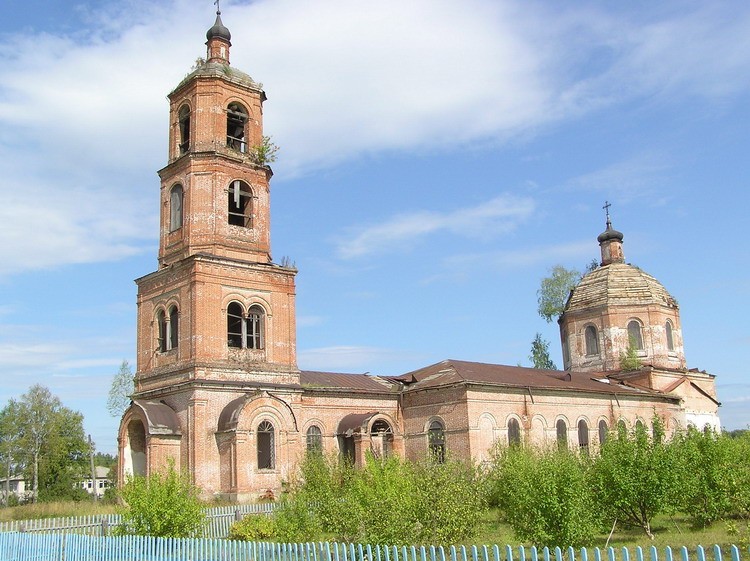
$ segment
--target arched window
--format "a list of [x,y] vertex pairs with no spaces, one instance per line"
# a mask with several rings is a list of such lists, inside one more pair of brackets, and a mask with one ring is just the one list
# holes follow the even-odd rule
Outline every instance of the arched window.
[[320,428],[316,425],[311,425],[308,429],[306,435],[307,452],[311,453],[318,453],[322,452],[322,433]]
[[635,424],[635,429],[637,433],[645,433],[646,428],[642,420],[638,419]]
[[599,442],[601,446],[606,442],[608,434],[608,427],[606,421],[600,420],[598,424],[598,430]]
[[245,323],[246,327],[246,348],[253,349],[263,349],[263,321],[264,313],[261,307],[257,305],[254,305],[249,308]]
[[183,224],[183,189],[181,185],[175,185],[170,192],[170,222],[169,231],[171,232],[180,229]]
[[243,181],[235,180],[230,185],[228,192],[228,224],[247,228],[251,227],[252,209],[252,192],[248,184]]
[[231,302],[227,308],[227,318],[228,346],[230,347],[243,348],[243,326],[244,322],[243,317],[243,308],[238,302]]
[[181,156],[189,151],[190,141],[190,109],[188,105],[184,105],[179,109],[178,116],[180,137],[179,150]]
[[585,420],[581,419],[578,423],[578,439],[579,449],[584,452],[588,454],[589,444],[589,429],[587,424]]
[[165,312],[163,309],[158,312],[157,316],[158,332],[158,350],[161,352],[166,352],[168,348],[167,345],[168,338],[167,321],[167,317]]
[[627,326],[629,342],[629,345],[638,350],[642,350],[644,349],[641,325],[637,320],[631,320]]
[[567,425],[563,419],[559,419],[556,423],[556,438],[558,449],[563,450],[567,449]]
[[372,451],[376,457],[385,457],[389,456],[392,450],[393,432],[391,427],[388,422],[382,419],[378,419],[372,424],[370,432]]
[[570,362],[569,345],[567,329],[563,329],[561,334],[562,344],[562,353],[564,369],[565,367],[566,369]]
[[597,330],[595,326],[590,325],[585,328],[585,340],[586,356],[599,356],[599,347]]
[[178,346],[178,338],[179,316],[178,310],[177,306],[172,306],[169,310],[169,338],[168,343],[169,349],[176,349]]
[[665,329],[667,346],[668,351],[674,351],[674,346],[673,327],[671,321],[667,320],[665,325]]
[[233,149],[244,153],[247,151],[246,134],[246,126],[248,119],[248,115],[246,110],[240,103],[233,103],[228,106],[227,113],[227,146]]
[[508,442],[509,446],[520,445],[521,439],[520,426],[516,418],[511,418],[508,422],[507,431],[508,429]]
[[242,305],[237,302],[231,302],[227,308],[227,338],[229,347],[253,349],[259,350],[264,348],[264,325],[265,311],[258,305],[251,306],[245,315]]
[[257,431],[257,453],[258,469],[274,469],[275,465],[275,434],[273,425],[269,421],[265,420],[259,424]]
[[174,305],[169,308],[168,314],[162,309],[157,313],[158,333],[158,342],[157,347],[160,352],[165,352],[177,348],[178,344],[178,331],[179,315],[177,306]]
[[444,463],[445,459],[445,452],[446,448],[445,443],[445,434],[443,425],[439,420],[435,420],[430,423],[428,431],[428,445],[431,458],[438,463]]

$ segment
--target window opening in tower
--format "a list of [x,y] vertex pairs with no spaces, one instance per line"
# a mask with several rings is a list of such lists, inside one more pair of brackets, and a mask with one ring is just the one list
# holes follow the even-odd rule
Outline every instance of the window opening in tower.
[[247,144],[245,140],[245,129],[248,118],[248,116],[244,108],[238,104],[230,104],[227,113],[227,147],[237,150],[243,153],[247,153]]

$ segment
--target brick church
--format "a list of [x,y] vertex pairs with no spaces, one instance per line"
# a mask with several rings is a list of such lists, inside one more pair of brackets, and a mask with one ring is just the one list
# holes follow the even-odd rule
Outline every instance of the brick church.
[[[164,467],[169,459],[190,474],[206,496],[247,502],[270,490],[278,493],[308,450],[322,450],[361,465],[368,451],[416,459],[431,455],[439,462],[447,456],[480,462],[487,459],[494,442],[528,442],[540,446],[597,447],[616,424],[650,426],[655,414],[662,418],[669,433],[687,425],[720,427],[714,376],[686,368],[678,304],[656,279],[624,261],[622,236],[609,221],[599,239],[602,265],[586,275],[574,289],[559,320],[565,370],[557,371],[449,360],[395,377],[298,370],[296,358],[295,268],[272,262],[270,238],[270,168],[264,154],[263,117],[264,90],[248,75],[230,66],[231,35],[218,14],[207,34],[207,58],[170,93],[168,164],[161,171],[159,269],[137,280],[137,372],[132,404],[122,418],[118,436],[119,476],[146,475]],[[641,367],[622,372],[619,358],[629,348],[635,348]]]

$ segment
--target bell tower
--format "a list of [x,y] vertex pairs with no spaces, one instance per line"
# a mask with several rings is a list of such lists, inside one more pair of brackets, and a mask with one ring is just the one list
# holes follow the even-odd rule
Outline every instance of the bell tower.
[[208,489],[217,488],[218,467],[206,459],[216,447],[216,419],[226,403],[241,396],[271,391],[295,397],[299,392],[299,371],[296,364],[295,269],[273,263],[271,256],[269,210],[271,169],[263,156],[268,143],[263,134],[264,90],[250,76],[230,66],[231,35],[217,10],[215,24],[207,31],[207,55],[169,95],[169,140],[167,165],[160,170],[160,222],[158,270],[136,280],[138,288],[136,389],[131,407],[124,416],[120,429],[121,474],[148,474],[171,456],[182,469],[195,470],[194,481]]
[[260,156],[263,143],[262,105],[266,97],[261,87],[246,74],[230,67],[229,53],[231,34],[223,24],[219,11],[215,23],[207,32],[207,58],[169,94],[170,122],[168,165],[159,172],[161,180],[161,222],[159,264],[161,268],[192,255],[203,253],[261,263],[270,263],[269,200],[269,182],[272,172]]

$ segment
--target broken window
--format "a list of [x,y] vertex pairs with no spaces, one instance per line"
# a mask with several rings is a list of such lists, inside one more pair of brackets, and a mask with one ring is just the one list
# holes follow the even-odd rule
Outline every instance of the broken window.
[[236,302],[229,303],[227,310],[227,316],[228,346],[233,347],[242,348],[243,344],[243,326],[244,322],[243,317],[243,310],[242,305]]
[[586,356],[594,356],[599,355],[598,333],[596,327],[592,325],[590,325],[585,328],[585,340]]
[[599,442],[601,446],[606,442],[608,433],[608,428],[607,424],[605,420],[600,420],[598,426],[598,430]]
[[158,338],[157,347],[160,352],[165,352],[177,348],[178,344],[178,319],[179,315],[177,306],[171,306],[168,313],[160,309],[157,315],[158,331]]
[[245,323],[246,327],[246,348],[255,349],[263,349],[263,318],[264,314],[262,309],[260,306],[254,305],[249,308]]
[[167,322],[167,318],[166,314],[164,310],[160,310],[157,315],[158,331],[158,350],[161,352],[166,352],[168,349],[167,345],[168,335]]
[[178,118],[180,138],[179,149],[180,155],[186,154],[189,150],[190,144],[190,109],[188,105],[184,105],[179,109]]
[[640,322],[636,320],[632,320],[628,323],[627,328],[629,341],[629,345],[638,350],[643,350],[644,347]]
[[320,428],[316,425],[311,425],[308,429],[306,435],[306,441],[307,449],[308,453],[318,453],[322,452],[322,433]]
[[665,327],[667,346],[668,351],[674,351],[674,346],[673,329],[671,321],[667,320]]
[[578,423],[578,441],[579,447],[583,452],[588,453],[589,447],[589,431],[588,426],[585,420],[581,419]]
[[382,419],[378,419],[372,425],[370,431],[372,453],[377,457],[384,458],[389,456],[392,452],[393,432],[391,427],[388,422]]
[[169,311],[168,326],[169,337],[168,342],[168,349],[176,349],[178,346],[178,327],[179,317],[178,310],[177,306],[172,306]]
[[274,469],[275,465],[275,455],[274,451],[275,443],[275,435],[273,426],[269,421],[265,420],[259,424],[257,431],[257,451],[258,469]]
[[511,446],[520,445],[521,439],[520,426],[517,419],[511,418],[508,422],[508,444]]
[[567,449],[567,425],[563,419],[559,419],[556,423],[556,437],[557,445],[559,450],[563,450]]
[[444,426],[440,421],[435,420],[430,423],[428,431],[428,440],[430,456],[436,463],[444,463],[446,450]]
[[246,126],[248,119],[248,115],[246,109],[241,105],[237,103],[233,103],[228,106],[227,113],[227,146],[233,149],[244,153],[247,152],[246,133]]
[[169,231],[172,232],[182,227],[183,219],[183,189],[181,185],[175,185],[170,192],[170,226]]
[[264,344],[264,324],[265,312],[260,306],[256,305],[251,306],[246,315],[241,304],[237,302],[231,302],[227,308],[227,327],[228,347],[254,349],[258,350],[263,348]]
[[248,184],[239,180],[235,180],[230,185],[228,193],[228,224],[237,226],[246,227],[251,227],[251,208],[252,192]]

